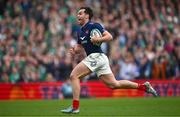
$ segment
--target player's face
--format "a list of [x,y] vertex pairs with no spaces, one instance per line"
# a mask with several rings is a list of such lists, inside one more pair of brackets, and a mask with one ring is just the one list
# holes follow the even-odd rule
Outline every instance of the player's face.
[[88,15],[84,12],[86,10],[84,9],[80,9],[77,14],[78,24],[82,26],[83,25],[85,24],[87,19],[88,19]]

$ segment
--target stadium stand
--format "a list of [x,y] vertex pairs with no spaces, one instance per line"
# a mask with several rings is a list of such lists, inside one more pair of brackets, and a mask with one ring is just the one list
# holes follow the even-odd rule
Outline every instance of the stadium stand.
[[108,31],[109,30],[115,39],[109,44],[104,44],[102,48],[108,56],[114,73],[117,79],[127,79],[131,80],[136,79],[155,79],[159,80],[168,79],[175,79],[179,78],[179,69],[180,49],[179,45],[180,35],[180,18],[179,14],[180,9],[178,0],[99,0],[84,0],[86,1],[78,0],[0,0],[0,7],[0,82],[8,83],[27,82],[41,82],[48,81],[46,82],[63,81],[67,79],[73,67],[83,56],[79,57],[73,61],[67,53],[69,48],[76,43],[76,31],[80,29],[76,22],[76,12],[79,7],[85,4],[85,5],[92,6],[95,13],[94,19],[93,20],[102,22]]

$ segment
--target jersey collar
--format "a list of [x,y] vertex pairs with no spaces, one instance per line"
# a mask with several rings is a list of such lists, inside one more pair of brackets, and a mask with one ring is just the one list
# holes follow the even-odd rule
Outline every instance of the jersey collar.
[[86,29],[88,26],[88,24],[92,21],[88,21],[85,25],[81,27],[82,30]]

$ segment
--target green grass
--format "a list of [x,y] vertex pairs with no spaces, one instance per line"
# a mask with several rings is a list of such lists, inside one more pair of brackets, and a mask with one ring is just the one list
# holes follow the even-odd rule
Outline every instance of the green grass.
[[54,116],[52,117],[68,116],[83,117],[87,116],[92,117],[100,116],[104,117],[108,116],[110,117],[115,116],[119,117],[120,116],[124,116],[126,117],[131,116],[144,117],[148,117],[152,116],[155,117],[162,116],[160,117],[175,116],[180,117],[180,97],[165,97],[163,98],[118,98],[92,99],[81,99],[81,111],[80,113],[75,115],[73,114],[64,114],[60,112],[60,109],[62,109],[65,107],[69,106],[71,102],[71,100],[39,100],[27,101],[23,100],[13,101],[0,101],[0,116],[13,117],[13,116],[24,117],[28,116],[29,117],[41,116],[45,117],[49,117]]

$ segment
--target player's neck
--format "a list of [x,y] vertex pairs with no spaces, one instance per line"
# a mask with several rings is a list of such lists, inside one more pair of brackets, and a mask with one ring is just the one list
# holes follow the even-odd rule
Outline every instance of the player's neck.
[[85,20],[84,24],[80,27],[84,27],[90,20]]

